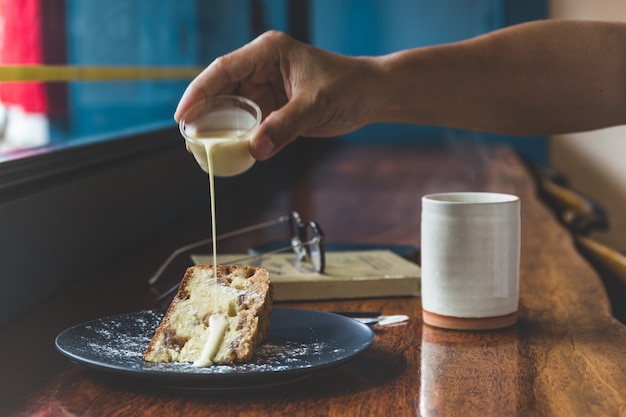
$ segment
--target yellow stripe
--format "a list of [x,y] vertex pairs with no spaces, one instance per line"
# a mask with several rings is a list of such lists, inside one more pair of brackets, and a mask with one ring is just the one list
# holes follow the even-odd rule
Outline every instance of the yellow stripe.
[[91,66],[57,66],[35,65],[1,65],[0,70],[0,82],[22,82],[29,81],[50,82],[73,81],[101,81],[124,80],[171,79],[192,79],[201,72],[203,68],[195,67],[113,67]]

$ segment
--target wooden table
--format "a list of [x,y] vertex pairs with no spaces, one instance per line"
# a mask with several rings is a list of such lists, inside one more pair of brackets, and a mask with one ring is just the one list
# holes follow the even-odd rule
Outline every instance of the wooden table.
[[[232,180],[218,195],[218,218],[225,231],[297,209],[306,219],[315,219],[324,227],[328,242],[418,245],[420,233],[420,197],[427,192],[485,190],[519,194],[522,204],[521,312],[518,325],[509,329],[491,332],[461,332],[441,330],[422,325],[420,297],[281,303],[285,306],[322,310],[379,310],[386,314],[408,314],[411,320],[407,324],[376,328],[374,345],[353,361],[287,385],[257,391],[219,392],[166,390],[108,377],[73,364],[54,350],[54,336],[71,325],[102,316],[154,308],[156,295],[148,290],[144,281],[175,246],[204,236],[208,226],[205,209],[165,228],[129,256],[107,265],[35,311],[0,331],[0,415],[75,416],[179,416],[281,416],[510,416],[626,416],[626,328],[611,317],[607,297],[600,279],[575,250],[570,237],[536,196],[533,182],[523,163],[507,148],[450,147],[440,148],[360,146],[304,141],[276,161],[259,164],[257,173]],[[248,242],[252,245],[267,240],[271,234],[259,233]],[[261,184],[273,184],[271,192]]]

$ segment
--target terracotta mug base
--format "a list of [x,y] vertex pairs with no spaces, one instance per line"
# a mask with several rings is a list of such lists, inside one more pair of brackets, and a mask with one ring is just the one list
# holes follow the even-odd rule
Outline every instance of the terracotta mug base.
[[500,329],[512,326],[517,322],[518,312],[516,312],[506,315],[493,317],[475,318],[463,318],[459,317],[445,316],[423,310],[423,322],[431,326],[448,329],[459,330],[491,330]]

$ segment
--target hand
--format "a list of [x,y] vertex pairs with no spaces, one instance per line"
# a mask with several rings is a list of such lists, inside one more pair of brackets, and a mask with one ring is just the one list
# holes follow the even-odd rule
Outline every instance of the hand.
[[335,54],[299,42],[283,33],[270,31],[239,49],[217,59],[192,81],[181,98],[174,117],[178,122],[186,110],[206,97],[227,94],[241,95],[255,101],[261,108],[264,118],[251,143],[250,149],[252,156],[259,160],[268,159],[300,135],[313,136],[333,136],[348,133],[370,122],[374,110],[377,94],[367,92],[382,83],[376,82],[378,67],[375,59],[348,57]]

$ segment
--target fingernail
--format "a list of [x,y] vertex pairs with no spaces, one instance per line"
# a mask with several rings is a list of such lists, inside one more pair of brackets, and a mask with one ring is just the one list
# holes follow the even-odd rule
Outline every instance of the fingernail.
[[253,155],[256,159],[263,160],[267,159],[273,155],[274,149],[274,145],[268,135],[263,135],[257,138],[251,143],[253,151]]

